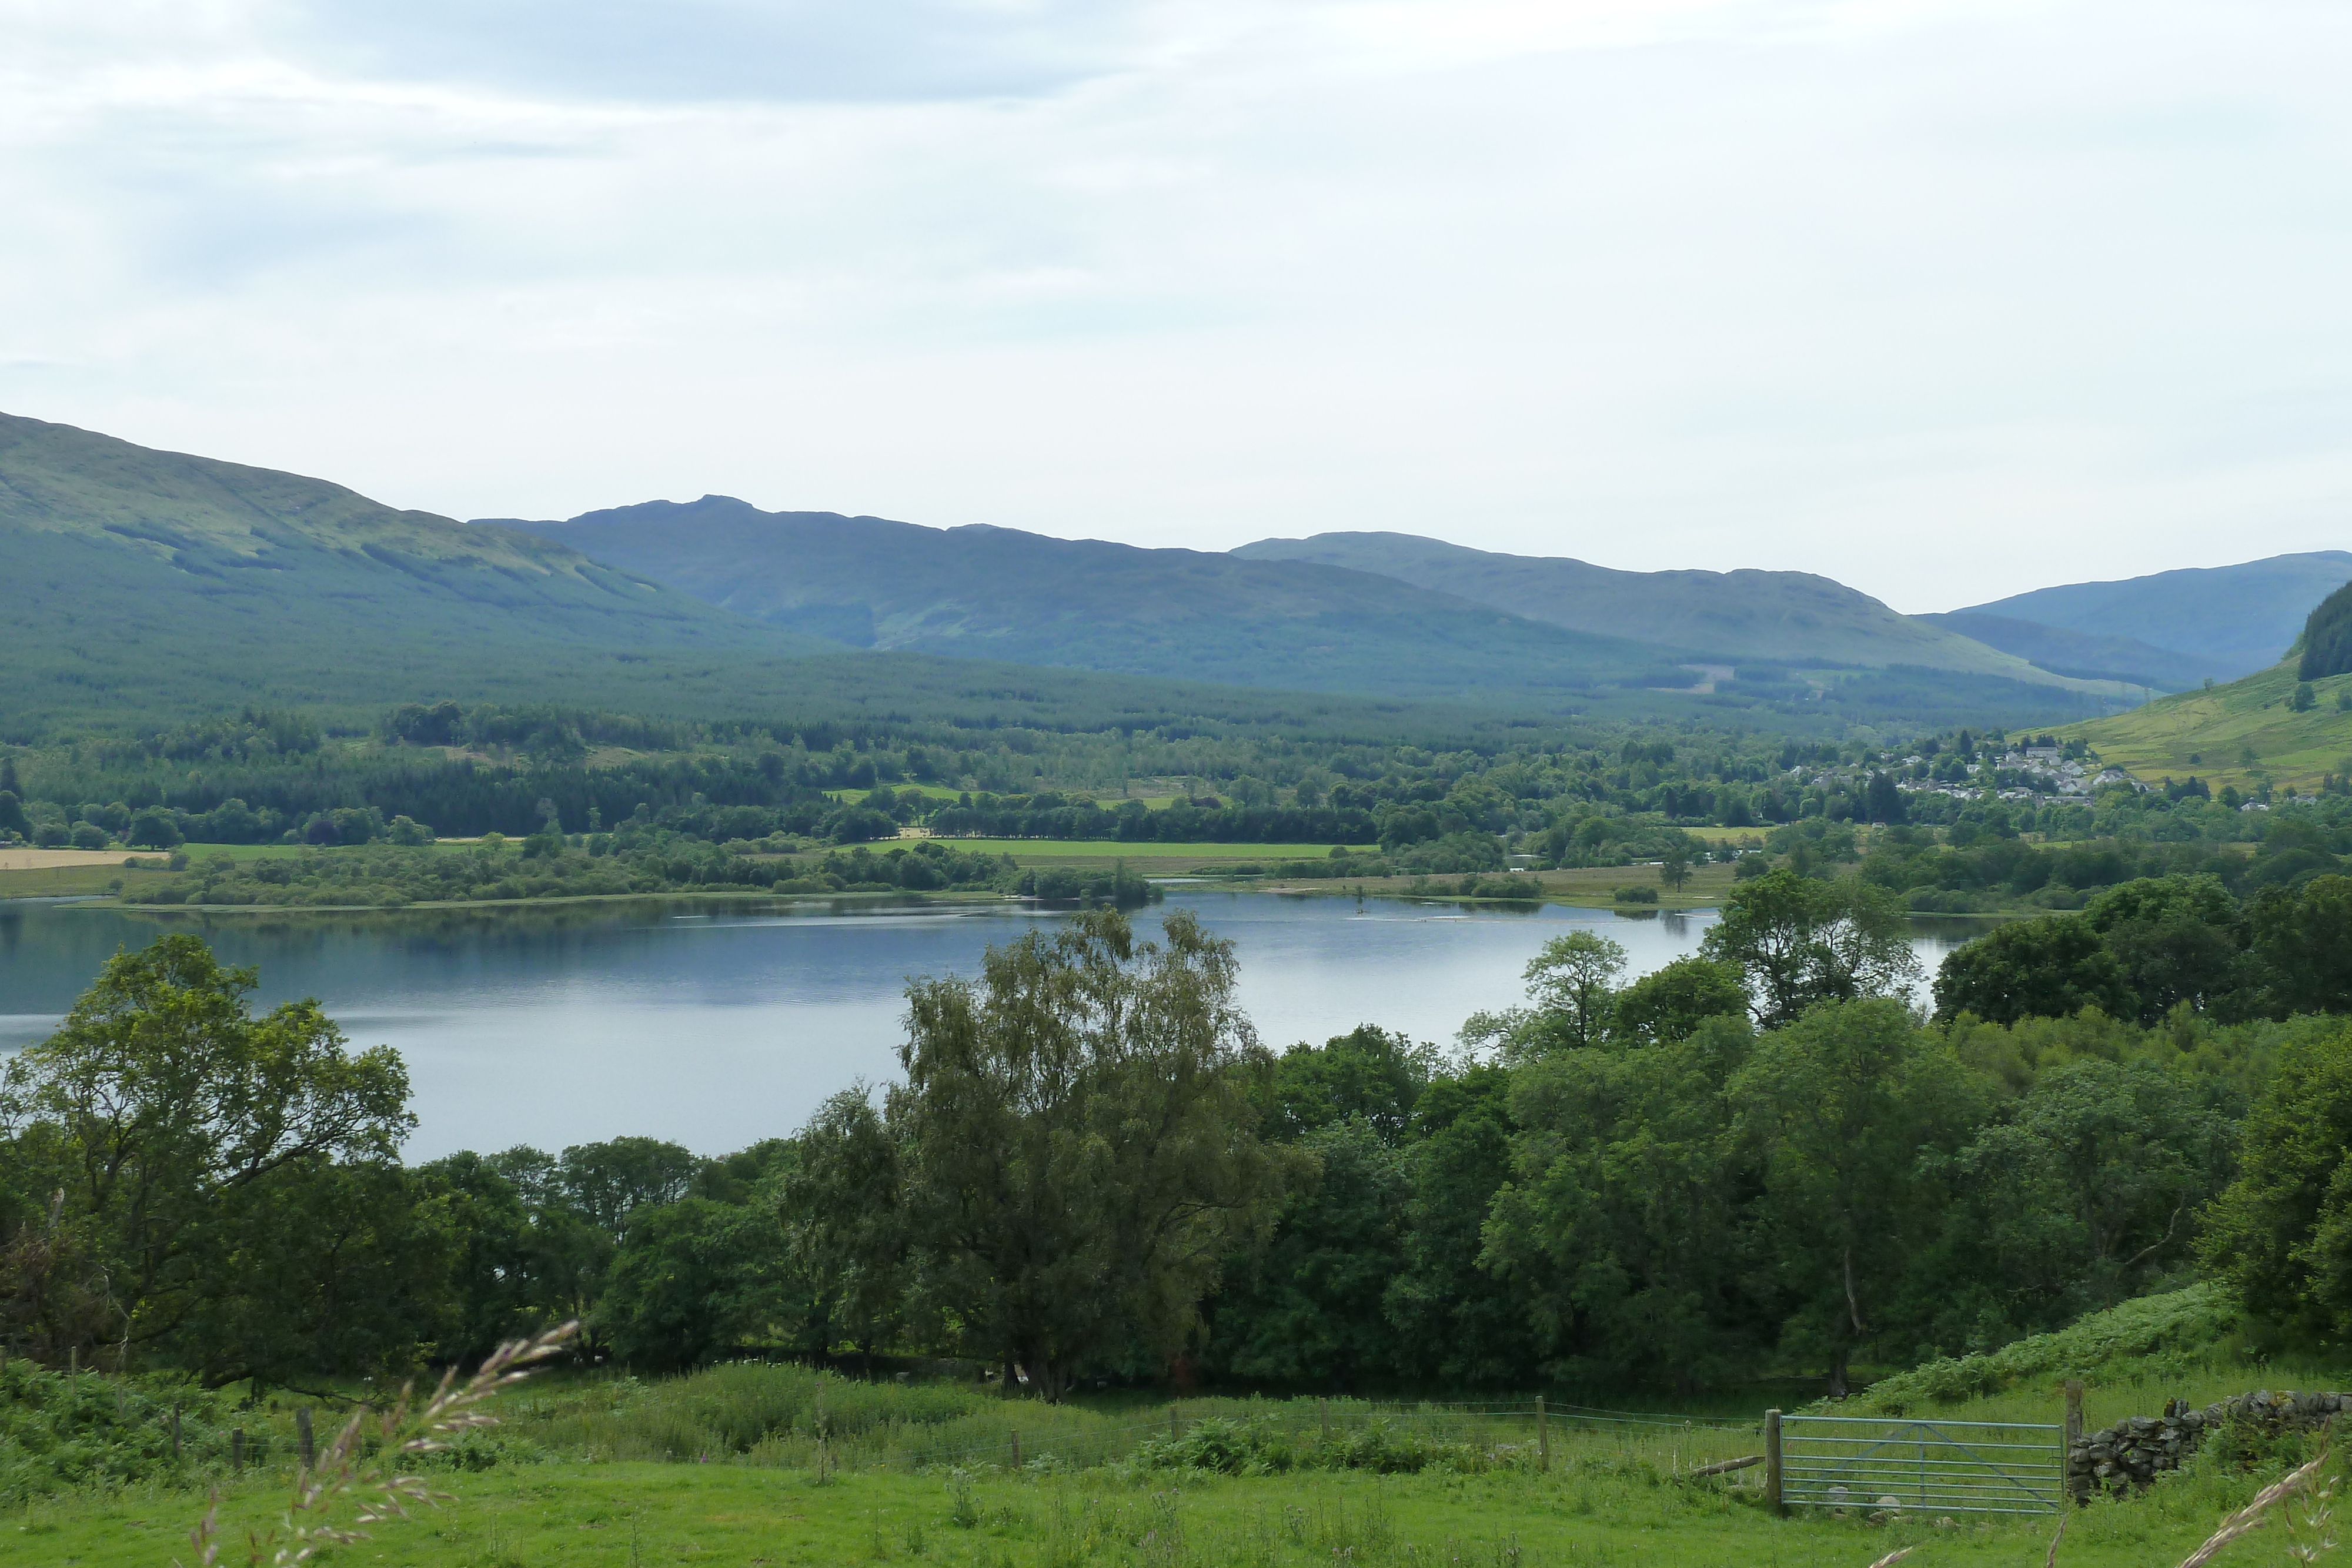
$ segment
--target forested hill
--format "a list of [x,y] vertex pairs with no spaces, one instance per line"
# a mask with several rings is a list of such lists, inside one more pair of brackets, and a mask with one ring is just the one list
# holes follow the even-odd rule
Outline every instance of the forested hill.
[[1478,550],[1418,536],[1379,532],[1330,532],[1301,539],[1266,538],[1231,552],[1244,560],[1318,562],[1421,583],[1471,601],[1587,632],[1673,644],[1693,658],[1922,667],[2053,684],[2061,678],[1951,630],[1925,623],[1827,578],[1796,571],[1618,570],[1568,558],[1528,557]]
[[693,503],[648,502],[554,522],[511,523],[743,614],[843,644],[1265,686],[1405,695],[1468,690],[1559,693],[1612,685],[1688,685],[1667,648],[1565,630],[1380,576],[1308,563],[1250,561],[1218,553],[1065,539],[981,525],[942,529],[879,518],[816,512],[764,512],[732,497],[708,496]]

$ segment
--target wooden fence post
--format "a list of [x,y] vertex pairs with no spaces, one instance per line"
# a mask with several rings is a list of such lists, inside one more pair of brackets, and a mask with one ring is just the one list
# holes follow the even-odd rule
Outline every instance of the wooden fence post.
[[1548,1407],[1545,1396],[1539,1394],[1536,1397],[1536,1407],[1538,1445],[1539,1470],[1548,1473],[1549,1463],[1549,1453],[1548,1422]]
[[1169,1411],[1170,1437],[1171,1442],[1179,1440],[1181,1434],[1178,1405],[1171,1401]]
[[2066,1492],[2079,1502],[2083,1495],[2082,1484],[2073,1472],[2072,1462],[2074,1447],[2084,1435],[2084,1384],[2079,1379],[2069,1379],[2063,1384],[2064,1407],[2062,1470]]
[[1011,1468],[1017,1472],[1022,1467],[1020,1436],[1017,1429],[1010,1431],[1011,1453]]
[[315,1448],[310,1406],[301,1406],[297,1408],[295,1415],[300,1462],[303,1469],[307,1471],[315,1468]]
[[241,1427],[232,1429],[230,1449],[230,1461],[233,1471],[241,1471],[244,1464],[245,1451],[245,1432]]
[[1783,1465],[1781,1413],[1778,1408],[1767,1410],[1764,1418],[1765,1456],[1765,1500],[1767,1507],[1776,1514],[1784,1511],[1783,1494]]
[[172,1409],[170,1420],[170,1438],[172,1458],[176,1461],[182,1457],[183,1443],[182,1435],[182,1406],[176,1403]]

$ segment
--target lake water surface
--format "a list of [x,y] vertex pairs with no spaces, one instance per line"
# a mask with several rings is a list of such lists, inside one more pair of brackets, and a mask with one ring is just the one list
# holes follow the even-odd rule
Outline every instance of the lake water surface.
[[[712,1155],[793,1131],[825,1096],[855,1081],[891,1077],[908,977],[977,972],[985,948],[1061,916],[1019,904],[877,904],[871,901],[655,901],[352,915],[197,915],[32,901],[0,902],[0,1052],[43,1039],[118,946],[141,946],[165,930],[195,930],[228,962],[259,967],[259,1004],[316,996],[356,1045],[393,1044],[409,1064],[419,1121],[410,1157],[530,1143],[548,1149],[628,1134],[664,1137]],[[1136,917],[1146,937],[1170,909],[1187,908],[1238,947],[1243,1000],[1268,1045],[1322,1040],[1367,1021],[1446,1044],[1470,1013],[1521,1000],[1521,969],[1548,938],[1575,928],[1599,929],[1626,946],[1636,976],[1695,950],[1712,912],[1632,916],[1561,905],[1507,908],[1181,889]],[[1969,927],[1922,926],[1914,945],[1929,973]]]

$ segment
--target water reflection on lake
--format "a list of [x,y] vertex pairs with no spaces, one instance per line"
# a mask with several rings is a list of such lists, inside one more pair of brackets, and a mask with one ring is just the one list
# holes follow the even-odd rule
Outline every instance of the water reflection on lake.
[[[201,915],[17,901],[0,903],[0,1051],[42,1039],[118,946],[142,946],[163,930],[197,930],[228,963],[259,967],[261,1004],[315,995],[357,1045],[394,1044],[410,1065],[419,1121],[411,1157],[529,1143],[549,1147],[633,1133],[667,1137],[709,1154],[793,1130],[824,1096],[852,1082],[890,1076],[908,976],[976,972],[984,948],[1058,916],[1012,904],[961,905],[750,899],[725,903],[661,901],[360,915]],[[1636,975],[1695,950],[1712,912],[1633,915],[1552,904],[1510,908],[1180,889],[1137,918],[1148,936],[1167,911],[1185,907],[1238,946],[1243,998],[1268,1044],[1323,1039],[1367,1021],[1446,1042],[1470,1013],[1521,999],[1520,969],[1549,937],[1580,927],[1602,931],[1626,946]],[[1981,926],[1948,921],[1920,925],[1913,942],[1927,969]]]

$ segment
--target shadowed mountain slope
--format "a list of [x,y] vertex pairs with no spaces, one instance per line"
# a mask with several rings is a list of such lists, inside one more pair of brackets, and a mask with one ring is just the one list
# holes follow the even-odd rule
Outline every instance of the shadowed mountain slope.
[[2095,636],[2130,638],[2189,656],[2199,678],[2233,679],[2275,664],[2301,632],[2312,609],[2352,577],[2352,552],[2319,551],[2278,556],[2226,567],[2178,570],[2118,580],[2054,586],[1968,608],[1955,614],[1983,614],[2037,622]]
[[1604,682],[1636,685],[1672,668],[1673,651],[1550,625],[1378,575],[1314,563],[1252,560],[1217,553],[1056,538],[985,525],[940,529],[868,517],[767,511],[715,495],[692,503],[653,502],[586,514],[567,521],[511,523],[630,571],[671,584],[716,605],[840,644],[1265,686],[1404,695],[1476,690],[1499,693],[1577,692]]
[[1906,665],[2058,685],[2061,678],[1953,631],[1901,615],[1874,599],[1825,578],[1800,572],[1758,570],[1625,572],[1568,558],[1528,557],[1476,550],[1430,538],[1396,533],[1336,532],[1298,539],[1265,539],[1232,552],[1245,559],[1310,561],[1386,575],[1580,632],[1668,644],[1693,659],[1825,664],[1875,667]]
[[533,533],[394,509],[323,480],[150,448],[60,424],[0,414],[0,625],[6,626],[7,679],[0,684],[0,741],[158,727],[250,705],[306,707],[326,720],[367,724],[393,703],[436,699],[585,706],[700,719],[853,727],[866,720],[1066,727],[1199,728],[1388,739],[1468,736],[1505,725],[1506,713],[1309,694],[849,649],[709,605],[694,596],[601,563]]
[[2129,638],[2096,635],[2037,622],[1972,612],[1919,615],[1915,619],[1937,624],[2059,674],[2084,678],[2119,681],[2163,691],[2179,691],[2200,684],[2210,670],[2211,661]]

